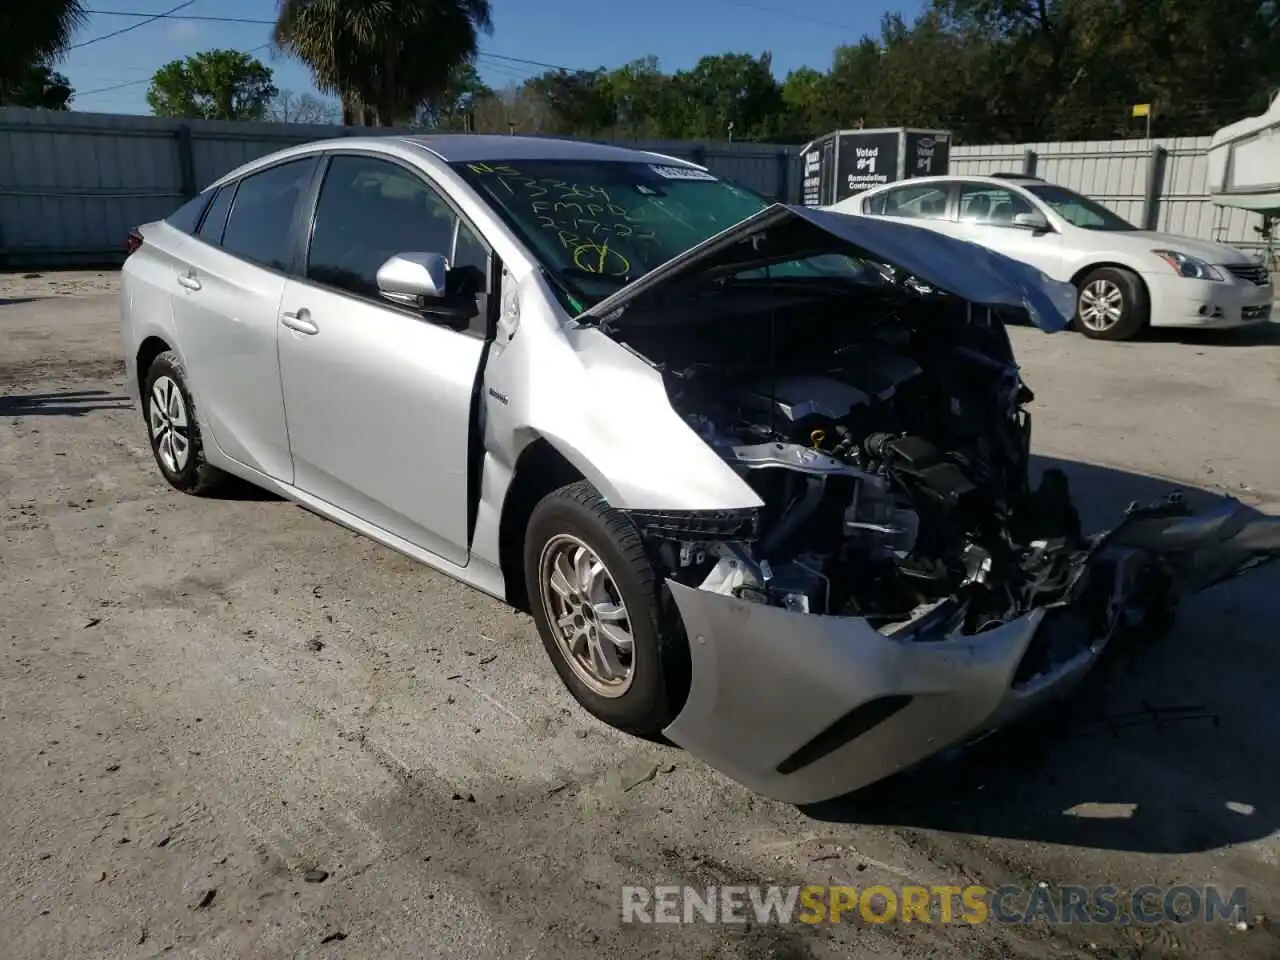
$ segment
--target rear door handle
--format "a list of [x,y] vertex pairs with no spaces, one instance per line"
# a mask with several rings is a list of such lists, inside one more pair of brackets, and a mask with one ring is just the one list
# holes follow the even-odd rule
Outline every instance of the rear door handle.
[[178,275],[177,280],[179,285],[189,290],[197,291],[201,289],[201,284],[197,277],[192,273]]
[[281,314],[281,321],[284,326],[297,332],[309,335],[319,334],[319,327],[311,321],[309,309],[303,308],[295,312],[285,312]]

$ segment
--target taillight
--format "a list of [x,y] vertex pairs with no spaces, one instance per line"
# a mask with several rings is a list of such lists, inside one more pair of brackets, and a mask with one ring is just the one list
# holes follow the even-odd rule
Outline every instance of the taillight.
[[136,229],[132,229],[127,236],[126,243],[126,256],[130,255],[138,250],[143,245],[143,238],[140,232]]

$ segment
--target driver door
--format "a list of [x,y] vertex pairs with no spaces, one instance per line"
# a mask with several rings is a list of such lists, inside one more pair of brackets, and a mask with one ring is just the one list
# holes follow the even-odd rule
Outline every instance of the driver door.
[[[472,421],[473,397],[486,349],[492,255],[472,229],[420,173],[388,160],[357,154],[337,154],[330,160],[319,191],[304,277],[287,283],[280,309],[280,371],[295,484],[300,490],[455,564],[466,564],[469,554],[471,452],[480,439]],[[443,253],[449,260],[450,297],[417,310],[394,304],[379,296],[376,271],[391,255],[409,252]]]
[[1012,258],[1029,264],[1052,278],[1065,281],[1070,276],[1063,276],[1062,237],[1054,231],[1037,231],[1013,224],[1016,214],[1040,213],[1028,200],[1018,193],[1000,185],[982,182],[965,182],[960,184],[958,202],[960,237]]

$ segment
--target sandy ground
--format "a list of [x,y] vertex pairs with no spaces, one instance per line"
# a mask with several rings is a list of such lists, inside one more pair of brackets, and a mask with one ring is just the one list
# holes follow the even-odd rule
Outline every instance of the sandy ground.
[[[152,463],[141,419],[123,395],[113,275],[106,273],[0,277],[0,871],[0,957],[50,957],[821,958],[1276,957],[1280,870],[1276,621],[1280,620],[1280,571],[1266,570],[1189,602],[1173,635],[1107,684],[1091,687],[1038,738],[1003,741],[844,800],[804,810],[758,798],[674,749],[621,736],[584,715],[559,685],[527,618],[292,505],[247,491],[219,500],[190,499],[167,488]],[[1267,511],[1280,507],[1280,335],[1271,327],[1235,335],[1169,336],[1122,346],[1014,330],[1035,401],[1037,452],[1071,471],[1090,517],[1099,522],[1169,486],[1160,476],[1228,491]],[[877,884],[1247,885],[1246,929],[1231,923],[1140,926],[1062,925],[621,925],[622,884],[773,882]]]

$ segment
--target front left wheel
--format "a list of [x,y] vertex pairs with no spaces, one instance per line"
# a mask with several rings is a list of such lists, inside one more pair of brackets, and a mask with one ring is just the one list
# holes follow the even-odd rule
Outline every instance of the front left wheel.
[[187,493],[202,495],[216,488],[225,478],[225,474],[206,463],[195,407],[188,387],[185,368],[180,357],[174,351],[166,351],[155,358],[146,372],[141,397],[153,454],[163,476],[174,488]]
[[642,736],[656,735],[675,718],[688,692],[689,652],[683,635],[663,612],[663,587],[632,521],[609,505],[588,482],[579,481],[549,493],[533,510],[526,531],[524,559],[526,585],[539,635],[560,677],[577,701],[596,717],[620,730]]

